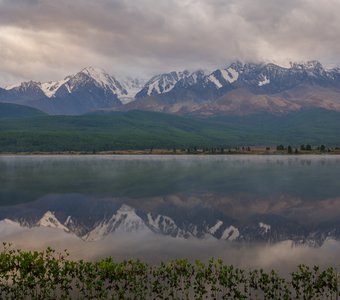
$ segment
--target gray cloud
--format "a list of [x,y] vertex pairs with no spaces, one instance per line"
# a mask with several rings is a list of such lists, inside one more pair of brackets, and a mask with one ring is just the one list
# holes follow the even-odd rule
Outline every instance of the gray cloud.
[[283,64],[291,60],[301,60],[318,59],[325,63],[338,63],[340,25],[338,12],[340,8],[340,0],[325,0],[321,2],[316,0],[210,0],[169,0],[165,1],[149,0],[104,0],[92,1],[86,0],[60,1],[46,0],[0,0],[0,54],[2,61],[0,72],[0,85],[11,81],[32,78],[36,80],[56,79],[77,71],[85,66],[92,65],[102,67],[115,75],[139,74],[149,76],[155,73],[177,69],[213,68],[226,65],[233,60],[240,59],[246,61],[272,61]]

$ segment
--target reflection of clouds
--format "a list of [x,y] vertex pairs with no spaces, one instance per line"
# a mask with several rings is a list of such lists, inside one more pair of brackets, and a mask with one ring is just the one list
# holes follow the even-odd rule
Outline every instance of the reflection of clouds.
[[303,216],[305,221],[310,221],[314,222],[317,221],[323,222],[321,221],[328,221],[340,216],[340,197],[336,198],[326,199],[321,201],[309,202],[304,202],[300,205],[295,208],[291,211],[291,215],[297,218]]
[[329,220],[340,216],[340,197],[314,201],[309,201],[286,195],[264,198],[249,194],[238,194],[226,197],[224,195],[209,193],[197,195],[174,195],[163,197],[154,197],[143,199],[134,199],[124,198],[124,202],[118,201],[122,203],[126,203],[143,211],[157,211],[158,208],[170,204],[179,209],[189,209],[197,207],[204,207],[221,212],[227,216],[238,219],[244,219],[257,214],[274,214],[283,215],[294,220],[300,221],[302,217],[304,222],[320,222]]
[[28,231],[24,230],[8,235],[5,239],[0,236],[1,241],[13,242],[13,248],[18,248],[32,250],[41,250],[49,246],[59,251],[66,249],[70,252],[72,259],[84,259],[95,260],[112,255],[117,260],[136,258],[152,263],[178,258],[198,259],[207,260],[212,257],[221,258],[227,263],[246,268],[278,268],[282,273],[290,271],[302,263],[308,264],[331,265],[338,267],[337,263],[340,259],[340,243],[333,240],[328,240],[319,248],[311,248],[307,246],[298,246],[289,241],[280,242],[276,244],[244,244],[244,245],[211,239],[201,240],[192,239],[186,240],[150,234],[130,233],[112,235],[103,240],[95,242],[85,242],[73,235],[58,229],[46,228],[33,228]]
[[125,198],[124,200],[142,210],[146,209],[146,208],[154,210],[163,205],[167,204],[171,204],[179,208],[194,208],[198,206],[205,207],[221,212],[230,217],[245,218],[255,214],[262,214],[285,213],[296,208],[304,202],[301,199],[284,196],[268,198],[259,198],[251,194],[239,194],[227,197],[223,195],[210,193],[206,193],[199,195],[192,196],[180,195],[175,195],[164,197],[156,197],[135,201],[132,199]]

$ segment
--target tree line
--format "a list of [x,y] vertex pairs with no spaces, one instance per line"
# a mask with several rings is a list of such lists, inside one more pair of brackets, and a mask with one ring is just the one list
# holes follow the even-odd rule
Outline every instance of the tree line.
[[[322,144],[323,145],[313,147],[309,144],[303,144],[298,147],[293,148],[291,145],[285,146],[281,144],[276,146],[276,150],[279,151],[287,151],[288,154],[297,154],[301,152],[309,152],[313,151],[326,152],[330,152],[333,150],[330,148],[329,148]],[[338,150],[338,148],[333,149],[335,150]]]

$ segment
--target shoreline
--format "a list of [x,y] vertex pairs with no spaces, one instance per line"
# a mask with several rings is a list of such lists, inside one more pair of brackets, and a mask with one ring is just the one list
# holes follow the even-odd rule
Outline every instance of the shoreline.
[[92,152],[84,151],[70,151],[36,152],[38,151],[30,152],[0,152],[0,156],[22,156],[47,155],[58,155],[63,156],[68,155],[81,156],[122,155],[122,156],[137,155],[153,156],[154,155],[177,155],[184,156],[188,155],[193,156],[214,156],[243,155],[247,156],[248,155],[285,155],[289,156],[310,155],[340,155],[340,150],[326,151],[322,152],[318,150],[304,151],[298,151],[298,153],[288,153],[288,151],[277,150],[273,150],[257,149],[248,151],[246,150],[227,150],[223,152],[208,152],[198,151],[194,152],[180,151],[180,150],[175,152],[172,150],[159,149],[151,150],[127,150],[105,151]]

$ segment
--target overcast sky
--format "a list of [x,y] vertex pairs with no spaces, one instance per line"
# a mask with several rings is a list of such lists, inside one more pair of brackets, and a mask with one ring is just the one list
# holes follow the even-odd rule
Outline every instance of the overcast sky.
[[339,64],[340,42],[340,0],[167,0],[0,0],[0,85],[31,79],[42,81],[59,79],[76,72],[86,66],[98,66],[119,77],[128,75],[149,76],[166,71],[198,68],[211,69],[228,65],[232,61],[237,60],[257,62],[262,61],[286,64],[290,61],[296,61],[317,59],[326,64]]

